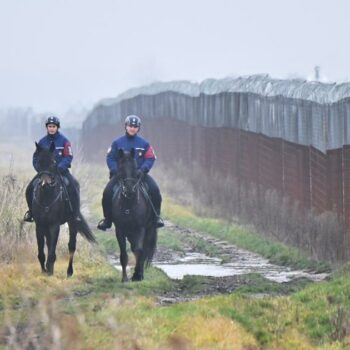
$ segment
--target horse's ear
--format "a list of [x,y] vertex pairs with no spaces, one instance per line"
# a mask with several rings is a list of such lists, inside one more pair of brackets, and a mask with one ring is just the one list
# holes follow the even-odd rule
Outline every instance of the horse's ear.
[[55,150],[55,146],[54,142],[51,142],[49,150],[52,154]]
[[136,157],[135,156],[135,150],[133,147],[130,152],[132,158]]
[[41,151],[42,149],[42,148],[35,140],[36,149],[37,151]]
[[118,159],[122,159],[124,156],[124,152],[122,148],[119,148],[118,151]]

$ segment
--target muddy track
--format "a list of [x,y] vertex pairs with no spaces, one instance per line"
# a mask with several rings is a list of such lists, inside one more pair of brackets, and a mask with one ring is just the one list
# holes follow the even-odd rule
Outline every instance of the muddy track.
[[[301,271],[293,271],[289,268],[270,264],[268,260],[256,254],[237,247],[225,241],[217,239],[207,234],[190,229],[177,226],[170,222],[166,222],[164,233],[170,240],[172,236],[181,242],[181,247],[175,250],[159,243],[152,265],[161,269],[172,279],[173,288],[157,294],[158,302],[163,305],[198,299],[206,296],[230,293],[234,291],[239,290],[254,298],[264,295],[285,295],[304,287],[306,284],[326,278],[326,274],[314,274]],[[115,255],[108,260],[114,265],[118,265],[118,259]],[[175,272],[175,277],[171,274]]]

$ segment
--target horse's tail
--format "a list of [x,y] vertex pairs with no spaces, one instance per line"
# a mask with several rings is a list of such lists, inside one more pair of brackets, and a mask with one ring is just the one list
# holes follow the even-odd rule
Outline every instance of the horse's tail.
[[144,246],[145,258],[146,267],[147,267],[151,264],[153,257],[155,253],[157,242],[157,230],[154,224],[152,227],[148,230],[146,232],[145,242]]
[[93,233],[87,223],[85,219],[81,213],[79,213],[79,216],[80,220],[76,220],[75,223],[76,223],[77,231],[86,239],[90,242],[93,243],[97,243],[96,239]]

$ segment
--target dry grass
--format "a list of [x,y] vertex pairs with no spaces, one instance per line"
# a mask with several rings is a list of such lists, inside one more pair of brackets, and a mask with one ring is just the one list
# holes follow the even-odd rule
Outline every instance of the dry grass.
[[[56,263],[55,276],[49,277],[41,273],[36,257],[28,252],[22,255],[21,260],[1,266],[2,282],[0,286],[0,343],[11,349],[82,349],[85,322],[82,313],[79,309],[73,314],[65,312],[65,308],[74,301],[75,295],[74,288],[85,281],[93,275],[98,276],[97,270],[104,271],[100,268],[106,263],[95,256],[86,242],[79,238],[75,268],[77,276],[70,279],[66,279],[66,270],[68,262],[68,254],[62,254]],[[91,268],[88,258],[93,256],[92,262],[96,268]],[[60,244],[61,254],[63,250],[63,244]]]
[[195,316],[185,320],[178,326],[177,333],[181,335],[186,334],[186,339],[194,348],[205,349],[213,349],[217,348],[237,350],[247,348],[244,346],[248,345],[251,350],[259,348],[253,337],[245,332],[243,328],[237,323],[231,320],[220,317],[212,317],[208,318],[204,316]]
[[24,224],[22,218],[27,208],[24,199],[24,193],[26,185],[27,184],[17,178],[12,174],[10,172],[9,174],[2,176],[0,180],[0,263],[8,263],[16,259],[16,257],[21,256],[23,251],[31,250],[35,241],[36,243],[35,233],[33,225]]

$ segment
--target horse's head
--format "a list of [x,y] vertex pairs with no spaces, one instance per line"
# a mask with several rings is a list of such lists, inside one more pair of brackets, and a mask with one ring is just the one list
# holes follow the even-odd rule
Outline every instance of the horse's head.
[[38,163],[39,171],[42,172],[54,172],[56,168],[55,153],[54,154],[55,148],[55,144],[52,142],[49,149],[47,149],[41,146],[37,143],[35,142],[36,147],[36,151],[38,159]]
[[121,184],[122,194],[126,197],[131,198],[136,192],[137,187],[139,180],[137,177],[137,164],[135,158],[135,150],[133,147],[129,153],[119,148],[117,157],[118,163],[118,167],[117,178]]
[[36,150],[38,158],[39,173],[38,175],[40,187],[46,188],[55,186],[57,181],[56,175],[55,173],[56,168],[55,153],[54,155],[55,146],[52,142],[49,149],[47,149],[42,147],[36,143]]

